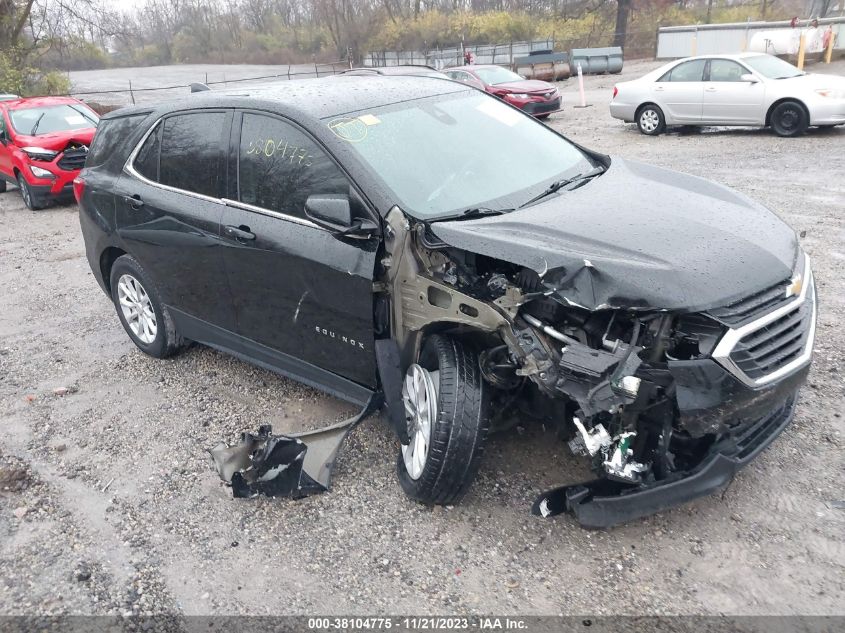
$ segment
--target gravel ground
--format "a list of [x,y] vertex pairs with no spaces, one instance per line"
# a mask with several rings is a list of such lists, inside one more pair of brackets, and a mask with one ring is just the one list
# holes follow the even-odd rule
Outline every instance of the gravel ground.
[[[792,426],[722,493],[609,531],[587,532],[566,515],[546,521],[529,515],[530,503],[541,490],[583,476],[582,468],[564,446],[531,424],[492,437],[476,484],[460,506],[429,509],[405,498],[393,472],[398,446],[381,418],[370,418],[351,435],[336,468],[333,492],[297,501],[265,499],[234,500],[213,471],[205,449],[268,421],[280,432],[314,428],[351,414],[349,406],[290,381],[197,345],[169,362],[147,358],[134,348],[87,268],[75,206],[27,212],[14,188],[0,196],[0,552],[0,614],[233,614],[466,613],[535,614],[842,614],[845,601],[845,471],[843,461],[845,266],[845,128],[811,132],[799,139],[780,139],[763,130],[713,130],[648,138],[608,116],[607,105],[615,77],[587,77],[589,108],[577,109],[576,81],[562,83],[567,108],[549,122],[586,146],[719,180],[764,202],[797,229],[813,261],[822,303],[813,369]],[[635,77],[654,64],[628,64],[625,75]],[[845,75],[845,63],[832,69]]]

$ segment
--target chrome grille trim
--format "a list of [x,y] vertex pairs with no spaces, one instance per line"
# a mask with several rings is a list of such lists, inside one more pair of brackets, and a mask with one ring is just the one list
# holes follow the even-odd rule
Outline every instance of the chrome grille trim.
[[[738,328],[729,328],[717,345],[712,354],[713,359],[746,385],[753,388],[761,387],[773,382],[809,363],[811,359],[817,318],[817,306],[813,275],[810,266],[809,256],[804,255],[804,283],[800,295],[794,300]],[[811,301],[812,311],[809,322],[807,338],[803,349],[799,355],[787,364],[770,373],[755,379],[748,376],[730,357],[734,349],[741,340],[786,315],[798,309],[807,301]]]

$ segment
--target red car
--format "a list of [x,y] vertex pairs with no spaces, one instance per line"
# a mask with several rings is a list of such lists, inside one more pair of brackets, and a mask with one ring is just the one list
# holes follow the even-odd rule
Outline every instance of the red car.
[[540,119],[546,119],[550,114],[560,110],[561,100],[560,93],[553,84],[538,80],[528,80],[513,72],[497,65],[468,65],[446,69],[444,73],[452,79],[479,88]]
[[95,112],[78,100],[68,97],[36,97],[0,101],[0,192],[5,191],[7,181],[18,185],[25,203],[30,210],[44,208],[51,200],[73,198],[73,181],[84,165],[99,118]]

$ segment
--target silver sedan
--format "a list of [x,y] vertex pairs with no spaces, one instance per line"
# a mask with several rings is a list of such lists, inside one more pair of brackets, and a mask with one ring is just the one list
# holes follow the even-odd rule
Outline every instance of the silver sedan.
[[770,126],[779,136],[794,136],[802,134],[808,126],[832,126],[845,124],[845,76],[805,73],[789,63],[771,55],[755,53],[733,55],[711,55],[687,58],[671,62],[636,80],[620,83],[615,86],[610,107],[611,116],[627,122],[636,122],[641,132],[647,135],[658,135],[669,125]]

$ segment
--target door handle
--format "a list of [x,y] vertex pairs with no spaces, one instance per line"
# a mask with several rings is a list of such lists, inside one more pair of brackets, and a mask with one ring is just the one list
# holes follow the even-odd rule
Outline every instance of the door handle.
[[656,86],[655,89],[655,91],[662,91],[665,89],[661,86]]
[[241,241],[251,241],[256,239],[256,235],[250,231],[249,227],[243,225],[235,226],[228,225],[224,227],[224,234],[229,237]]
[[714,87],[707,87],[706,89],[705,87],[705,91],[710,92],[715,92],[717,89]]
[[144,202],[143,201],[138,194],[135,194],[131,196],[126,196],[125,199],[133,210],[138,210],[144,206]]

